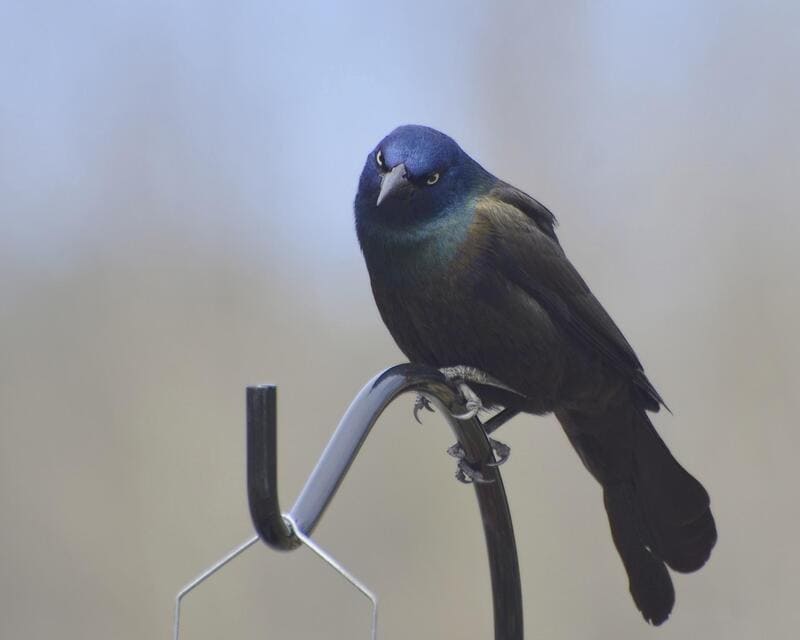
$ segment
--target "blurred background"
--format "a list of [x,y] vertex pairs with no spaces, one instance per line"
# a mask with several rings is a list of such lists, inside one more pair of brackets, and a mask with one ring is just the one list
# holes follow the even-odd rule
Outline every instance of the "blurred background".
[[[376,3],[47,2],[6,0],[0,6],[0,617],[2,639],[170,638],[174,594],[185,583],[252,532],[244,492],[244,386],[264,382],[279,383],[279,474],[284,504],[290,506],[350,399],[376,371],[403,360],[376,312],[353,228],[351,204],[365,154],[398,123],[424,123],[443,129],[491,171],[536,196],[558,214],[565,250],[626,334],[676,415],[660,414],[655,423],[677,456],[709,488],[721,538],[708,566],[696,574],[675,576],[678,604],[668,624],[649,631],[629,598],[624,571],[611,542],[600,494],[552,418],[518,417],[499,433],[514,451],[504,470],[520,552],[528,638],[790,638],[800,624],[800,514],[798,496],[800,318],[797,187],[800,174],[800,4],[793,2],[656,2]],[[314,537],[381,597],[380,638],[490,638],[492,626],[488,569],[473,491],[453,480],[452,435],[440,416],[426,415],[424,428],[412,421],[409,396],[391,407],[370,438]],[[193,594],[184,606],[182,638],[369,638],[369,607],[362,597],[305,549],[283,556],[259,545]]]

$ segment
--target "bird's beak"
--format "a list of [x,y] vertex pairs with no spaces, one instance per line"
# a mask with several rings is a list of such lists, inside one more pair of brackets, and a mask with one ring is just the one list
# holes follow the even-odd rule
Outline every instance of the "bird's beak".
[[409,182],[406,176],[406,166],[402,163],[394,167],[387,173],[383,175],[379,194],[377,200],[376,206],[380,206],[382,202],[392,194],[397,192],[407,186]]

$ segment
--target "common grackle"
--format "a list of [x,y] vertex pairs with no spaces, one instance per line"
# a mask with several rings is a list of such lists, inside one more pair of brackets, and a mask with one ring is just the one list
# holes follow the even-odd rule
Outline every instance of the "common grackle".
[[474,367],[502,385],[473,385],[483,403],[535,414],[554,413],[587,469],[602,486],[612,537],[626,570],[634,602],[646,620],[657,625],[667,620],[674,603],[674,590],[667,566],[678,572],[696,571],[707,561],[717,537],[707,492],[673,457],[645,413],[658,410],[665,403],[647,378],[633,349],[565,255],[555,233],[556,217],[540,202],[490,174],[446,135],[428,127],[409,125],[396,128],[368,154],[355,199],[356,228],[380,314],[399,347],[411,361],[439,367]]

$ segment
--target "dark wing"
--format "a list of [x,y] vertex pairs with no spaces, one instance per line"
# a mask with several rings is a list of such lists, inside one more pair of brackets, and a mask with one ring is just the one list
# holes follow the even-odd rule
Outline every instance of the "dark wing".
[[522,212],[535,223],[539,230],[558,244],[555,228],[558,224],[555,215],[541,203],[532,197],[520,190],[504,182],[500,181],[491,191],[490,198],[506,203]]
[[506,277],[544,308],[553,320],[580,345],[599,356],[609,365],[629,378],[639,390],[646,408],[657,411],[663,400],[644,374],[642,366],[631,346],[565,255],[555,235],[555,216],[540,203],[517,189],[503,183],[476,204],[476,222],[491,239],[487,248],[490,260]]

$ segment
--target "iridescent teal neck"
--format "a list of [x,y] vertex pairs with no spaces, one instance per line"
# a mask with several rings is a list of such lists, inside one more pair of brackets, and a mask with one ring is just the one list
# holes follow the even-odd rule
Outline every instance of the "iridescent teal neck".
[[467,238],[469,228],[473,220],[477,193],[450,205],[437,215],[411,226],[402,228],[385,226],[374,220],[359,229],[359,238],[370,270],[380,270],[381,277],[398,285],[413,284],[432,270],[442,270],[447,268]]

